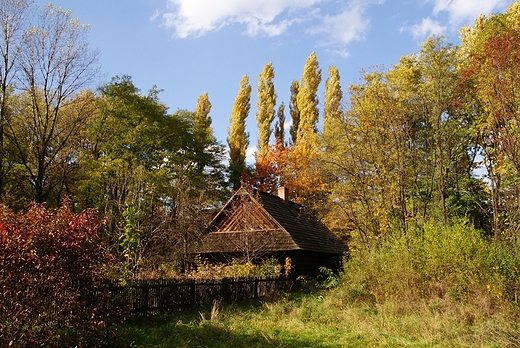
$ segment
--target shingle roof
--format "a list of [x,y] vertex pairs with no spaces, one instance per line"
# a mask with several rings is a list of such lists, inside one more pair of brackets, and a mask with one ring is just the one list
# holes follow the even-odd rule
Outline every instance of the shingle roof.
[[300,205],[293,202],[284,200],[277,196],[262,192],[252,193],[241,187],[214,218],[209,228],[208,233],[203,237],[202,252],[236,252],[243,248],[245,243],[250,243],[247,247],[269,251],[301,250],[337,254],[343,254],[346,250],[346,246],[323,224],[314,216],[308,212]]

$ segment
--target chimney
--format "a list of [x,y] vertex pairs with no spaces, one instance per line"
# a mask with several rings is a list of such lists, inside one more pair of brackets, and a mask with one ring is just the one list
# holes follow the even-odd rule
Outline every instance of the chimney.
[[288,201],[288,189],[284,187],[279,187],[278,190],[278,197],[285,201]]

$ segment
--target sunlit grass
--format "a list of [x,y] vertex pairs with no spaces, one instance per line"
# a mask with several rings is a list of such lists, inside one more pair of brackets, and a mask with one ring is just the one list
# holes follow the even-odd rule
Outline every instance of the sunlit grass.
[[479,237],[478,233],[461,224],[447,229],[427,226],[417,234],[396,238],[375,251],[353,256],[338,281],[323,284],[307,283],[304,291],[280,295],[259,301],[236,304],[215,303],[211,306],[160,317],[137,318],[128,322],[121,332],[121,345],[139,347],[388,347],[520,347],[520,307],[517,301],[519,253],[517,245],[502,245]]
[[517,346],[519,327],[514,318],[514,313],[506,309],[491,316],[483,316],[478,313],[478,308],[461,304],[445,308],[445,304],[437,305],[425,302],[413,310],[403,311],[398,301],[390,300],[383,304],[347,304],[337,297],[339,291],[334,289],[305,295],[285,296],[275,300],[245,304],[221,305],[218,316],[211,318],[212,307],[158,317],[138,318],[129,322],[125,328],[124,343],[136,347],[366,347],[510,347]]

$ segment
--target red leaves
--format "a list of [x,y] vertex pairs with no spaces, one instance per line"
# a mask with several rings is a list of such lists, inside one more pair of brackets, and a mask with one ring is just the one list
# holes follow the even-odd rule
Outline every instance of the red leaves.
[[0,207],[0,294],[0,313],[6,313],[6,318],[0,318],[0,347],[12,344],[24,346],[26,342],[43,343],[55,338],[59,329],[69,328],[93,330],[109,316],[106,303],[86,304],[82,295],[99,281],[100,268],[115,259],[106,254],[97,232],[103,224],[94,210],[86,210],[79,214],[73,214],[66,204],[54,212],[46,209],[41,205],[33,204],[26,213],[14,213],[4,207]]

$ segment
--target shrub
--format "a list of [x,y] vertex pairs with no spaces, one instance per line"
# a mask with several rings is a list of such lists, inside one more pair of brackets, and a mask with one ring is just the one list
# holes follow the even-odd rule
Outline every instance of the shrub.
[[90,337],[99,336],[99,332],[110,324],[114,317],[114,309],[109,304],[110,296],[97,296],[95,300],[88,300],[85,296],[86,292],[96,287],[102,279],[102,268],[115,260],[103,248],[98,232],[103,223],[99,220],[95,211],[86,210],[79,214],[73,214],[67,205],[55,211],[49,211],[41,205],[33,204],[26,213],[14,213],[4,207],[0,207],[0,314],[0,346],[20,346],[27,347],[43,345],[95,345],[97,342],[83,342]]
[[410,231],[405,235],[392,236],[383,241],[379,247],[371,250],[352,253],[350,261],[346,263],[341,288],[343,296],[347,301],[362,302],[372,304],[385,302],[390,300],[413,311],[413,306],[441,301],[449,306],[456,302],[470,303],[478,301],[490,304],[488,308],[491,314],[495,304],[505,301],[518,302],[520,283],[520,254],[518,245],[505,243],[488,239],[479,231],[464,222],[456,222],[451,225],[445,226],[433,223],[427,223]]

